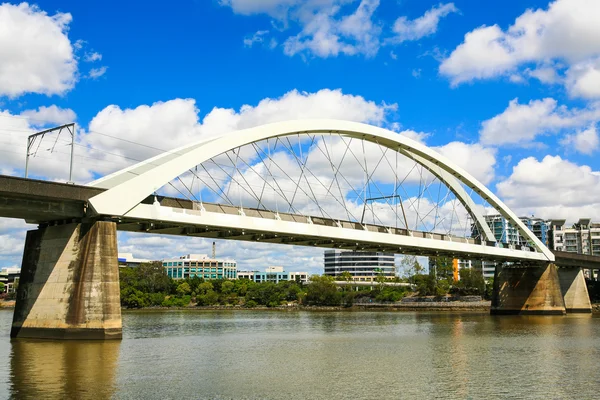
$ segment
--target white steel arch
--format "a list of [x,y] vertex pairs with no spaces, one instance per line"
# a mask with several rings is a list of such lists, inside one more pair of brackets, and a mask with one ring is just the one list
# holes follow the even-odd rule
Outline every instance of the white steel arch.
[[509,208],[486,187],[467,172],[443,156],[422,144],[391,131],[382,128],[356,122],[324,119],[298,120],[279,122],[237,131],[215,138],[204,140],[184,146],[157,156],[92,182],[90,186],[109,189],[90,199],[89,203],[97,214],[117,216],[133,215],[132,210],[161,187],[200,163],[235,148],[267,139],[299,134],[337,134],[347,137],[365,140],[399,152],[414,160],[435,175],[449,187],[473,217],[488,241],[496,241],[485,220],[459,182],[470,188],[493,207],[504,217],[549,261],[554,261],[554,255],[523,223]]

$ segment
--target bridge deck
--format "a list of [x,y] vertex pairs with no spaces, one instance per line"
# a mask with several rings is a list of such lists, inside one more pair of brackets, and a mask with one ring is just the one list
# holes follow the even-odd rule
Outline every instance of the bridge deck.
[[[358,243],[353,240],[332,240],[321,237],[312,237],[305,235],[287,235],[214,225],[206,226],[145,218],[136,218],[117,216],[118,229],[123,231],[142,232],[275,243],[373,251],[387,251],[395,253],[422,255],[434,255],[495,261],[506,261],[506,258],[490,255],[457,253],[452,251],[424,249],[408,246],[401,249],[397,246],[383,243]],[[32,223],[44,224],[52,221],[85,218],[87,212],[87,201],[105,190],[86,186],[28,179],[0,175],[0,217],[6,217],[24,219]],[[252,208],[242,208],[244,216],[272,220],[277,220],[328,227],[412,237],[495,248],[508,246],[492,242],[483,243],[477,239],[467,238],[428,232],[410,231],[405,229],[318,217],[309,217],[295,214],[275,212]],[[240,208],[227,205],[193,202],[189,200],[162,196],[156,196],[161,207],[169,208],[176,212],[200,215],[204,213],[238,216],[241,212]],[[556,252],[559,265],[584,266],[588,269],[590,265],[600,266],[600,257]],[[154,196],[144,199],[143,204],[150,205],[154,202]],[[510,247],[518,253],[526,253]]]

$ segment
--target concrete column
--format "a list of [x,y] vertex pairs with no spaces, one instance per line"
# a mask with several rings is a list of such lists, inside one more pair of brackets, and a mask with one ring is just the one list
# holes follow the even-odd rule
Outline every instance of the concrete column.
[[592,308],[582,268],[558,268],[558,275],[562,294],[564,299],[566,311],[568,313],[592,313]]
[[27,233],[11,333],[12,338],[77,339],[121,339],[122,333],[116,229],[116,223],[99,221],[90,223],[75,223],[41,228]]
[[558,276],[557,267],[553,264],[539,267],[508,267],[496,266],[494,285],[491,308],[491,315],[507,315],[511,314],[528,315],[562,315],[566,313],[565,307]]

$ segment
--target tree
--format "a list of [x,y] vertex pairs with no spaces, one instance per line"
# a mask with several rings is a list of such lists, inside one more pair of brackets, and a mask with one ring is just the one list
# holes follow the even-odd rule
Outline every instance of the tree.
[[310,278],[310,282],[307,286],[307,290],[305,300],[306,304],[310,305],[333,306],[339,306],[341,303],[342,297],[334,282],[334,278],[330,276],[322,276],[314,275]]
[[352,291],[353,288],[352,287],[349,283],[353,280],[352,275],[349,271],[343,271],[341,275],[340,273],[340,278],[347,283],[345,287],[344,288],[345,291]]
[[453,260],[448,257],[443,257],[435,257],[434,267],[430,274],[434,276],[436,280],[447,279],[453,279]]
[[2,282],[0,282],[0,293],[4,293],[6,288],[5,289],[5,284]]
[[404,275],[408,278],[409,278],[418,273],[420,273],[420,271],[415,271],[415,265],[420,266],[417,261],[416,257],[411,255],[404,255],[400,261],[400,267],[403,271]]
[[486,284],[482,274],[480,270],[474,269],[461,269],[460,274],[460,280],[453,283],[454,288],[456,292],[461,295],[477,295],[484,296],[486,291]]
[[181,296],[187,295],[191,293],[191,289],[189,284],[186,282],[182,282],[177,288],[177,294]]

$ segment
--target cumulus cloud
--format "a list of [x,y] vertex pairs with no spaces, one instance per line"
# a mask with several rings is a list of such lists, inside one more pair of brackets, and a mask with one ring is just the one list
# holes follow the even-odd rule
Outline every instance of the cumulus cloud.
[[574,148],[578,152],[589,155],[597,151],[600,145],[600,142],[597,130],[595,126],[592,126],[587,129],[582,130],[574,134],[570,134],[566,136],[561,140],[561,144],[569,148]]
[[452,142],[445,145],[434,149],[452,161],[475,177],[478,180],[484,184],[489,184],[495,178],[496,150],[492,148],[487,148],[478,143],[474,144],[469,144],[461,142]]
[[512,209],[521,214],[532,214],[544,218],[564,218],[573,222],[584,216],[600,220],[600,171],[595,171],[587,165],[578,165],[559,156],[553,156],[547,155],[540,161],[533,157],[523,159],[514,167],[511,175],[505,180],[497,184],[498,193]]
[[[59,124],[76,121],[76,114],[70,109],[64,109],[54,105],[47,107],[43,106],[36,110],[25,110],[19,115],[13,115],[8,110],[0,111],[0,152],[3,158],[0,174],[22,176],[24,170],[27,147],[27,137],[37,131]],[[64,131],[59,135],[55,133],[49,134],[36,141],[30,152],[29,176],[50,179],[68,180],[71,136],[68,132]],[[87,168],[74,168],[75,179],[80,182],[89,180],[92,176]],[[95,162],[92,160],[86,160],[87,153],[84,148],[77,147],[76,152],[78,161]]]
[[479,27],[467,33],[463,41],[440,65],[440,73],[448,77],[454,85],[479,79],[493,78],[514,72],[519,67],[526,64],[544,64],[549,60],[563,61],[572,65],[600,55],[600,26],[597,22],[600,17],[600,2],[593,0],[557,0],[550,3],[547,9],[525,10],[507,30],[503,30],[497,25]]
[[508,107],[500,114],[483,122],[480,131],[480,142],[486,145],[528,145],[538,136],[543,134],[556,133],[569,129],[580,128],[600,119],[600,109],[595,105],[582,109],[569,109],[564,106],[559,106],[556,100],[549,98],[538,100],[532,100],[526,104],[520,104],[516,98],[509,102]]
[[63,94],[74,86],[77,79],[77,62],[74,57],[72,45],[67,35],[72,16],[68,13],[57,13],[51,16],[34,5],[23,3],[16,5],[5,3],[0,5],[0,61],[0,96],[17,97],[25,93],[39,93],[48,95],[57,94]]
[[76,115],[74,111],[70,109],[65,109],[58,107],[55,105],[48,106],[50,107],[42,106],[35,110],[25,110],[20,115],[28,119],[30,125],[39,127],[51,124],[57,125],[61,125],[73,122],[76,120]]
[[569,93],[573,97],[579,97],[589,99],[595,99],[600,98],[600,57],[575,64],[568,69],[566,73],[566,87]]
[[395,34],[395,36],[389,39],[390,42],[399,43],[406,41],[413,41],[434,34],[437,30],[440,19],[454,12],[458,12],[458,10],[453,3],[440,4],[438,6],[434,6],[424,14],[424,15],[413,20],[408,20],[407,16],[402,16],[395,20],[392,30]]

